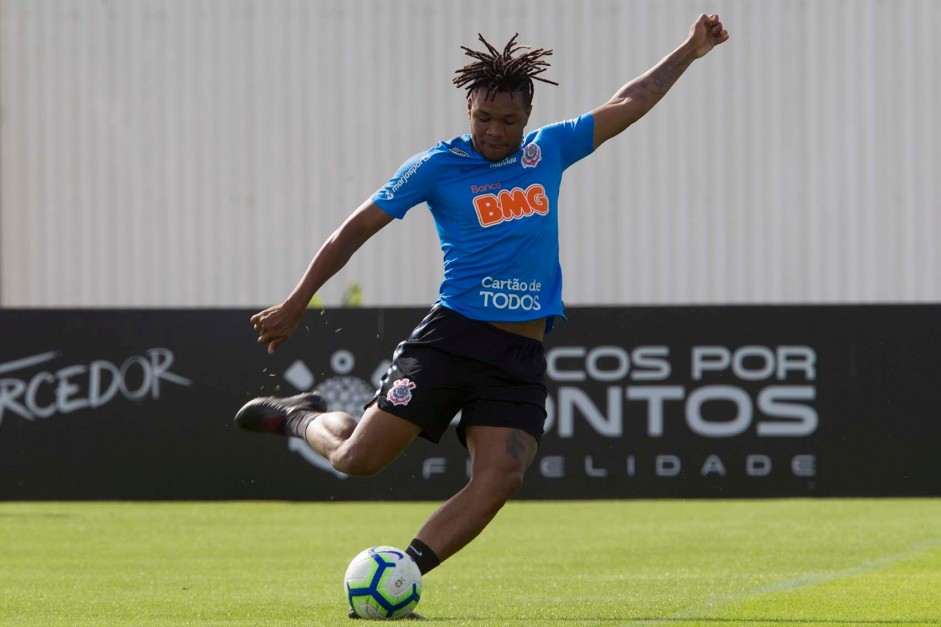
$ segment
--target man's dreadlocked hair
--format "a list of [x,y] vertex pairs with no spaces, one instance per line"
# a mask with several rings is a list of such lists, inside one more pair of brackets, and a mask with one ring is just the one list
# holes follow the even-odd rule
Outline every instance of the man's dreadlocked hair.
[[[486,89],[485,99],[489,100],[498,92],[507,92],[522,91],[526,107],[532,103],[534,89],[533,79],[555,85],[559,83],[537,76],[549,68],[549,63],[541,59],[552,54],[553,50],[540,48],[533,50],[527,45],[516,44],[518,33],[510,39],[501,53],[479,33],[478,38],[487,47],[487,52],[473,50],[466,46],[461,46],[466,55],[478,60],[456,71],[457,76],[453,78],[453,83],[458,87],[465,87],[469,96],[477,87]],[[529,51],[517,57],[511,56],[522,48]]]

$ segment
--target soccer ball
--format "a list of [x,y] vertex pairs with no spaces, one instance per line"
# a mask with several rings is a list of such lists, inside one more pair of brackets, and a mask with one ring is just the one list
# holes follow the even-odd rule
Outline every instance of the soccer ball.
[[378,546],[363,551],[352,560],[345,574],[345,590],[350,606],[359,617],[370,619],[392,619],[401,618],[411,613],[419,602],[422,589],[422,577],[417,565],[405,552],[390,546]]

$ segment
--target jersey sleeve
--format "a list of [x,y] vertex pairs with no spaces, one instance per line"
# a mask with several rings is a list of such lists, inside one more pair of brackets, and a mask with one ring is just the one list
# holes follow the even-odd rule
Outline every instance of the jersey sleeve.
[[594,118],[590,112],[578,117],[548,126],[544,130],[553,140],[559,148],[563,168],[567,168],[583,158],[591,154],[594,150]]
[[381,209],[393,217],[399,219],[403,218],[409,209],[416,205],[427,201],[433,179],[431,175],[432,165],[427,162],[431,159],[431,152],[427,151],[415,155],[402,164],[390,180],[372,195],[370,200]]

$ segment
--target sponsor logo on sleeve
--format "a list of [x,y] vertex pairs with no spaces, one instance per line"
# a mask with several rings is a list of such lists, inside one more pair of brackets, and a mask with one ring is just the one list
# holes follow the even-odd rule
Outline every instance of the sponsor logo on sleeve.
[[375,198],[383,200],[392,200],[394,196],[420,168],[422,165],[430,159],[431,154],[425,154],[423,157],[414,163],[396,180],[392,181],[381,189],[375,194]]

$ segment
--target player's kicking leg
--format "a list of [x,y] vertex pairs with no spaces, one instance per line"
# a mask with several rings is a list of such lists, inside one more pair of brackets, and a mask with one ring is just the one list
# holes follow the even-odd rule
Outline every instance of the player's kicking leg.
[[379,409],[376,404],[370,405],[359,422],[346,412],[327,411],[326,404],[318,393],[312,392],[286,398],[270,397],[257,398],[245,404],[236,414],[235,423],[240,427],[250,431],[302,438],[317,452],[324,456],[336,470],[352,476],[371,476],[384,469],[422,432],[419,426]]
[[311,417],[326,411],[327,407],[323,398],[317,392],[310,392],[288,397],[258,397],[245,404],[235,415],[235,424],[241,428],[249,431],[289,436],[302,434]]

